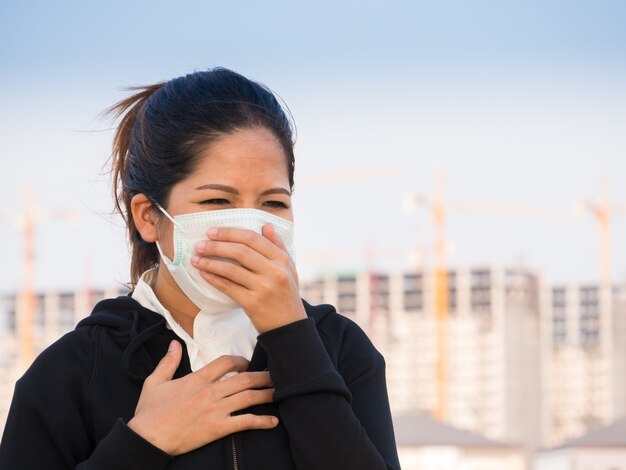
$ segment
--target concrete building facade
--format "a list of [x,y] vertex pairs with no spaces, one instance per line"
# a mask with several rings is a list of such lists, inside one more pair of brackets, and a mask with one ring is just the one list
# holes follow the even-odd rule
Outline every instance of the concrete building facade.
[[[448,271],[448,317],[445,350],[447,354],[445,420],[451,425],[483,434],[491,439],[526,443],[529,449],[554,446],[626,415],[626,284],[604,289],[597,285],[551,286],[540,274],[526,270],[487,267]],[[437,380],[435,372],[438,351],[435,315],[435,278],[432,272],[406,272],[386,273],[357,272],[325,275],[303,284],[302,295],[314,302],[332,303],[341,312],[359,323],[386,358],[391,405],[394,413],[415,411],[432,412],[437,408]]]
[[[538,446],[541,433],[540,403],[540,277],[527,271],[488,267],[448,272],[448,320],[445,346],[446,358],[444,405],[446,422],[459,428],[478,432],[492,439],[526,443],[533,448]],[[432,412],[438,405],[438,385],[435,370],[438,352],[435,315],[435,279],[433,273],[423,272],[368,273],[367,272],[326,275],[303,285],[302,296],[310,301],[335,304],[339,312],[354,319],[367,333],[386,359],[388,385],[392,410],[395,414],[413,411]]]
[[595,285],[565,285],[550,287],[550,299],[544,310],[543,328],[542,366],[544,405],[542,412],[545,445],[550,447],[583,434],[589,430],[609,423],[626,415],[626,286],[606,287]]

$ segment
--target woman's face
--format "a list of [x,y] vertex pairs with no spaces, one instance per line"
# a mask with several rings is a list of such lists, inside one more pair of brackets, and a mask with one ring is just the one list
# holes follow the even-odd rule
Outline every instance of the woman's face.
[[[266,211],[283,218],[293,221],[293,215],[287,165],[283,148],[271,132],[263,128],[253,128],[235,131],[209,144],[201,154],[199,162],[194,172],[184,180],[173,186],[166,210],[172,216],[202,211],[238,208],[253,208]],[[158,240],[166,256],[172,258],[172,223],[166,218],[162,216],[162,223],[158,224]]]

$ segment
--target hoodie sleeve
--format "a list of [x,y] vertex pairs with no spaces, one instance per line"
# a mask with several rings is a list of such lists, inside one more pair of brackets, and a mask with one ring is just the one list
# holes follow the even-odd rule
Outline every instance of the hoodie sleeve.
[[294,461],[299,470],[317,469],[336,470],[356,469],[367,470],[400,469],[386,390],[384,360],[359,327],[349,320],[342,335],[336,366],[331,359],[317,329],[313,318],[307,318],[259,335],[259,341],[268,354],[270,372],[275,388],[275,400],[278,404],[282,422],[288,432]]
[[66,335],[43,352],[17,383],[0,446],[0,468],[20,470],[42,469],[51,470],[65,470],[74,468],[100,470],[115,468],[119,470],[147,468],[164,470],[172,458],[133,433],[121,420],[116,423],[106,437],[95,447],[90,425],[87,399],[90,382],[96,356],[95,351],[94,328],[84,328]]

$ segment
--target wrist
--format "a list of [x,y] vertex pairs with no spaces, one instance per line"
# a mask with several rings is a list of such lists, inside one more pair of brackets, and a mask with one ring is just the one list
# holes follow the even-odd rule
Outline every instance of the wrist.
[[134,417],[127,423],[127,427],[140,437],[152,445],[168,455],[173,456],[177,454],[174,446],[168,445],[167,440],[162,437],[159,432],[152,427],[143,425],[142,422],[135,417]]
[[253,322],[254,325],[259,334],[262,334],[267,332],[287,325],[308,318],[303,307],[301,310],[297,310],[292,312],[288,315],[281,316],[278,318],[275,317],[263,322]]

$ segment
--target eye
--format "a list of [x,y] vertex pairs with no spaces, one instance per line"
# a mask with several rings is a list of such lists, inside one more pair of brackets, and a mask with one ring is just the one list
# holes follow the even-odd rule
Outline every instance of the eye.
[[230,203],[231,202],[226,199],[220,198],[213,198],[200,202],[200,204],[207,205],[214,205],[218,206],[229,205]]
[[270,207],[274,209],[288,209],[289,206],[285,203],[281,201],[267,201],[263,203],[265,204],[263,205]]

